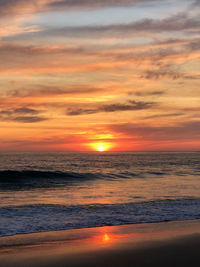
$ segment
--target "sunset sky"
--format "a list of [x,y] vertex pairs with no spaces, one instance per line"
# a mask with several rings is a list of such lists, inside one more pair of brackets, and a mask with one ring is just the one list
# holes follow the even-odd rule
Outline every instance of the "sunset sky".
[[106,150],[200,150],[200,0],[22,0],[0,0],[0,139],[0,151],[47,150],[78,151],[101,150],[102,143]]

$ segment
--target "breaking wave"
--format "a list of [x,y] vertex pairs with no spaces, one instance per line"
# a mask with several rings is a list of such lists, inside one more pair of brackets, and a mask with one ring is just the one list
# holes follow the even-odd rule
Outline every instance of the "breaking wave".
[[11,235],[22,233],[27,233],[47,231],[70,229],[114,225],[157,222],[183,220],[200,219],[200,199],[196,198],[181,199],[175,200],[171,199],[139,202],[135,203],[111,204],[98,204],[76,205],[43,204],[26,205],[16,206],[9,206],[0,208],[0,215],[1,219],[0,224],[0,236]]

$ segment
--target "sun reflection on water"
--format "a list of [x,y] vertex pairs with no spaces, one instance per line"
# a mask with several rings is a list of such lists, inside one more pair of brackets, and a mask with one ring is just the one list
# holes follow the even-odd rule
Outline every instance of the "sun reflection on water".
[[105,242],[105,243],[111,240],[110,236],[108,234],[104,234],[103,237],[103,242]]

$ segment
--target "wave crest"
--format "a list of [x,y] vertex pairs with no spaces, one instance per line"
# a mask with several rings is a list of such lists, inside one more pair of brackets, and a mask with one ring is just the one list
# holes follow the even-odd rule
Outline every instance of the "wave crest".
[[10,190],[17,189],[26,189],[31,188],[50,187],[59,186],[75,181],[73,182],[78,182],[91,179],[97,178],[97,175],[96,175],[89,173],[83,173],[85,174],[70,172],[60,172],[38,171],[26,170],[20,171],[6,170],[4,171],[0,171],[0,189],[6,189]]

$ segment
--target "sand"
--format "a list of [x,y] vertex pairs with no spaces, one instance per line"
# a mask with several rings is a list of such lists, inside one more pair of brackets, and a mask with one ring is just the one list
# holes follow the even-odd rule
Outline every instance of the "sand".
[[0,267],[10,266],[21,267],[25,266],[36,267],[48,266],[53,267],[68,266],[66,267],[75,266],[79,267],[86,266],[96,267],[101,266],[109,267],[126,266],[142,267],[145,266],[189,266],[187,267],[199,266],[200,258],[200,220],[189,221],[169,222],[132,225],[112,226],[82,229],[59,231],[21,235],[0,238]]

